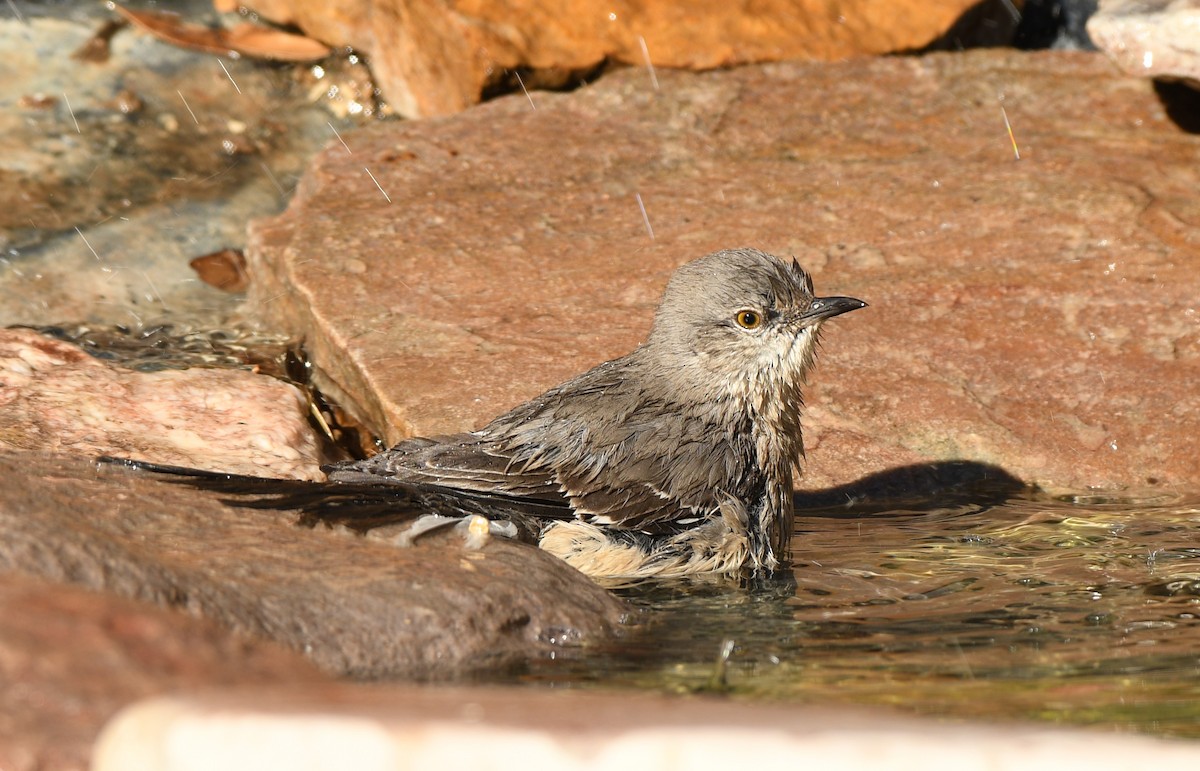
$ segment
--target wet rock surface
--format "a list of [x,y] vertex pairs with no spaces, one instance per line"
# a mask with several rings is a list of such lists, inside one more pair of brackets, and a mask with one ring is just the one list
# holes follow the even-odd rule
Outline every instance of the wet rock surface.
[[273,321],[305,337],[324,386],[391,441],[405,436],[467,429],[643,339],[661,289],[674,266],[715,249],[745,244],[796,258],[813,272],[818,293],[861,296],[871,308],[831,322],[807,403],[808,489],[837,484],[905,464],[962,459],[998,465],[1024,480],[1056,487],[1186,484],[1200,477],[1199,326],[1195,264],[1200,250],[1200,138],[1174,124],[1150,83],[1120,75],[1101,54],[985,52],[825,64],[783,64],[706,74],[661,73],[657,91],[640,71],[620,71],[576,93],[502,99],[452,119],[372,127],[320,155],[286,214],[254,224],[248,257],[255,282],[250,300]]
[[82,458],[111,455],[241,474],[302,479],[321,479],[322,448],[307,420],[307,397],[295,386],[247,371],[226,369],[194,369],[152,372],[131,371],[93,358],[76,346],[24,329],[0,330],[0,447],[70,453]]
[[46,582],[9,572],[0,572],[0,751],[0,766],[8,771],[89,768],[92,746],[104,723],[126,704],[152,696],[234,684],[259,687],[270,683],[296,685],[327,679],[302,655],[264,641],[230,633],[220,625],[179,612],[66,585]]
[[577,572],[533,547],[495,538],[479,551],[466,551],[455,534],[422,538],[412,549],[338,532],[298,528],[289,514],[229,508],[210,497],[120,469],[36,453],[0,452],[0,475],[9,480],[0,491],[0,569],[36,575],[189,611],[241,633],[269,639],[303,652],[325,671],[350,675],[429,677],[511,665],[561,646],[600,640],[618,624],[624,606]]
[[[454,113],[477,103],[487,87],[504,81],[518,67],[535,81],[570,84],[606,62],[700,69],[788,59],[834,60],[855,56],[921,49],[949,30],[974,3],[970,0],[929,3],[907,1],[879,5],[868,0],[797,0],[757,3],[753,7],[710,0],[679,5],[630,0],[619,2],[580,0],[566,4],[523,1],[498,4],[462,1],[451,6],[429,0],[344,0],[340,2],[312,2],[308,0],[259,0],[252,4],[256,12],[277,22],[297,25],[312,36],[333,45],[350,45],[368,54],[377,79],[392,105],[406,117],[427,117]],[[992,23],[1014,23],[1010,16],[1000,15]]]

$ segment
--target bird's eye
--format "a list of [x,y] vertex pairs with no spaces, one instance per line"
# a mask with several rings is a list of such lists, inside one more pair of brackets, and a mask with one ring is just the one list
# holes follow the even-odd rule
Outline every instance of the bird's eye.
[[738,325],[745,329],[751,330],[759,328],[763,322],[763,314],[754,310],[747,309],[736,312],[735,320]]

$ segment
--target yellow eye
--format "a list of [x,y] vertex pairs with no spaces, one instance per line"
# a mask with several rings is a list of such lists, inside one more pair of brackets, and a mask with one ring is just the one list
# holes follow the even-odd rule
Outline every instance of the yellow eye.
[[757,329],[763,324],[763,315],[756,311],[747,309],[736,312],[735,320],[738,325],[745,329]]

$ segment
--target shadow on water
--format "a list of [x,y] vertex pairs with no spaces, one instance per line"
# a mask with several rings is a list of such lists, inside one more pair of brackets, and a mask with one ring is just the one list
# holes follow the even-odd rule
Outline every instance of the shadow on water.
[[852,704],[886,704],[914,712],[984,719],[1041,719],[1200,739],[1200,497],[1157,491],[1141,498],[1091,494],[1052,496],[1028,487],[999,468],[975,463],[940,463],[890,470],[839,488],[799,494],[791,570],[775,578],[747,583],[707,580],[647,584],[621,591],[646,617],[612,645],[536,663],[520,680],[576,687],[633,687],[684,693],[715,691],[745,698]]

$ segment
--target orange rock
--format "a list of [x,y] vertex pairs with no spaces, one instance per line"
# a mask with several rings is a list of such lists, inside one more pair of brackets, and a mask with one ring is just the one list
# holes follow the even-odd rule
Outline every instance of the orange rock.
[[502,3],[469,0],[451,5],[435,0],[342,0],[333,3],[304,0],[257,0],[251,4],[257,12],[280,23],[294,24],[331,46],[350,45],[370,56],[372,69],[392,106],[407,117],[424,117],[454,113],[478,102],[485,87],[515,68],[587,71],[606,61],[643,65],[647,56],[655,66],[706,69],[745,63],[801,59],[829,60],[923,48],[948,30],[976,0],[904,1],[881,3],[871,0],[768,0],[747,6],[722,0],[692,0],[686,3],[648,2],[644,0],[578,0],[569,4],[530,0]]

